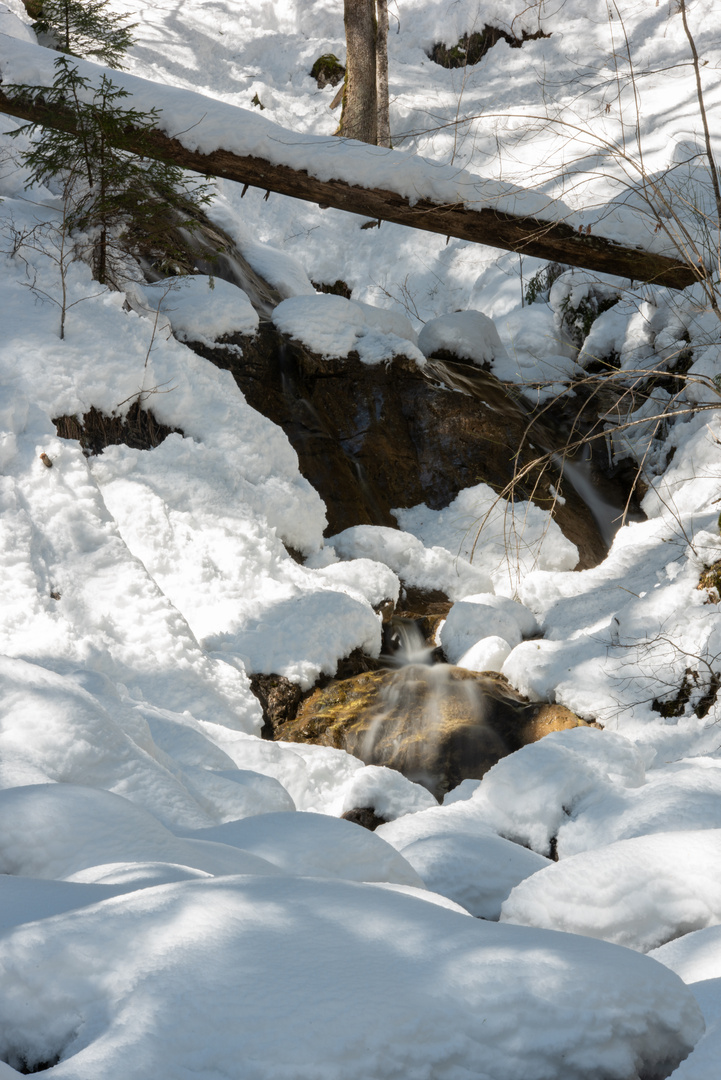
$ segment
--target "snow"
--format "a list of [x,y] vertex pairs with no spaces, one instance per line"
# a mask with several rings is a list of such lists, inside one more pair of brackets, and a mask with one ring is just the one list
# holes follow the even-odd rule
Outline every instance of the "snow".
[[[575,227],[590,228],[587,213],[572,214],[560,190],[557,197],[488,176],[476,176],[457,163],[445,164],[397,150],[388,150],[324,136],[292,131],[261,115],[259,109],[238,110],[237,93],[217,92],[210,97],[122,72],[113,79],[133,96],[135,107],[145,111],[156,108],[160,111],[159,127],[190,150],[206,154],[221,149],[243,156],[260,158],[306,172],[320,180],[341,179],[350,184],[394,191],[414,204],[420,199],[429,199],[441,205],[462,203],[472,209],[493,208],[501,212],[548,220],[570,220]],[[649,249],[674,252],[682,241],[683,229],[693,230],[693,215],[682,212],[682,220],[660,231],[644,204],[627,206],[617,193],[610,205],[597,207],[592,215],[593,231],[625,243],[631,242]],[[52,53],[40,53],[30,44],[12,37],[13,45],[0,50],[0,70],[5,83],[45,85],[53,81]],[[77,67],[92,81],[98,77],[97,66],[83,60]],[[504,42],[497,44],[496,60],[509,51]],[[275,93],[265,99],[273,102]]]
[[717,1069],[721,1022],[721,968],[719,964],[719,927],[712,927],[696,931],[654,950],[652,955],[678,974],[691,986],[704,1014],[707,1029],[704,1036],[695,1049],[694,1053],[674,1074],[678,1080],[712,1080]]
[[[15,1065],[23,1058],[32,1064],[63,1055],[55,1074],[75,1078],[163,1075],[174,1080],[191,1069],[199,1075],[232,1071],[240,1059],[249,1078],[318,1076],[330,1071],[352,1080],[432,1071],[441,1080],[450,1080],[462,1070],[485,1079],[507,1080],[530,1072],[548,1077],[563,1063],[565,1076],[632,1075],[638,1065],[648,1071],[669,1068],[698,1036],[703,1026],[696,1004],[677,976],[645,957],[585,939],[477,921],[414,897],[360,883],[252,875],[175,883],[137,891],[14,930],[0,941],[3,968],[8,975],[0,992],[0,1053]],[[534,1036],[519,1044],[518,1016]],[[584,1049],[579,1053],[577,1029],[584,1028]],[[507,1008],[495,1007],[501,992]]]
[[290,874],[359,881],[377,881],[423,888],[423,883],[410,866],[392,847],[375,834],[350,822],[319,814],[307,813],[281,813],[263,814],[186,834],[194,843],[210,841],[240,849],[243,854],[250,853]]
[[419,347],[424,354],[429,357],[442,350],[450,351],[460,359],[469,360],[479,366],[490,363],[496,359],[505,357],[505,351],[493,320],[481,312],[473,311],[467,311],[450,314],[427,322],[419,335]]
[[190,274],[180,278],[168,278],[154,285],[145,287],[143,291],[148,310],[156,312],[167,320],[174,334],[182,341],[193,340],[212,347],[222,335],[237,334],[253,335],[257,329],[260,319],[244,291],[221,279],[210,279],[204,275]]
[[648,951],[680,936],[716,924],[721,918],[719,855],[721,848],[721,830],[705,829],[692,832],[680,831],[643,836],[621,841],[565,858],[517,886],[501,908],[501,919],[518,924],[564,930],[596,937],[642,951]]
[[382,766],[368,765],[358,770],[353,776],[351,782],[346,791],[343,807],[344,812],[359,808],[371,808],[377,816],[387,821],[416,814],[420,811],[436,805],[435,797],[425,788],[408,780],[401,774]]
[[36,42],[35,34],[27,24],[24,9],[19,0],[8,0],[0,5],[0,33],[19,40],[32,43]]
[[472,802],[465,800],[455,803],[452,811],[445,808],[451,804],[446,799],[443,810],[437,807],[402,817],[391,823],[380,826],[377,833],[399,850],[419,874],[428,888],[447,896],[460,904],[476,917],[498,921],[502,904],[514,887],[549,864],[544,857],[497,835],[480,819]]
[[356,303],[341,296],[322,294],[311,297],[297,296],[285,300],[276,307],[272,316],[274,325],[284,334],[300,341],[312,351],[326,358],[342,357],[353,351],[357,351],[362,362],[371,365],[390,361],[396,355],[405,355],[423,367],[424,359],[415,344],[415,334],[407,320],[367,304]]
[[[82,259],[58,267],[63,195],[55,184],[27,190],[12,117],[0,121],[0,960],[0,1079],[39,1064],[67,1080],[236,1075],[258,1078],[551,1080],[557,1078],[716,1080],[721,1039],[721,784],[718,689],[721,619],[714,588],[698,588],[701,572],[719,560],[719,323],[700,285],[681,293],[567,269],[531,303],[523,296],[541,261],[391,225],[364,230],[365,218],[219,180],[209,212],[264,284],[257,293],[197,273],[149,287],[133,265],[123,293],[100,287]],[[390,33],[392,152],[333,137],[332,88],[319,91],[309,74],[314,58],[329,51],[346,60],[341,4],[274,0],[232,11],[197,0],[178,5],[110,0],[139,24],[120,82],[189,148],[229,150],[407,197],[534,215],[673,254],[667,231],[689,228],[707,257],[716,254],[695,208],[713,216],[692,70],[674,5],[620,5],[638,79],[641,147],[629,135],[634,91],[615,70],[620,26],[602,4],[573,0],[511,12],[505,0],[406,0]],[[481,480],[438,506],[396,507],[399,530],[362,524],[327,538],[325,508],[282,430],[249,406],[230,375],[189,349],[189,340],[242,355],[225,335],[252,335],[270,317],[279,331],[340,364],[354,350],[365,364],[426,361],[441,348],[483,366],[550,417],[554,397],[603,360],[618,365],[602,385],[616,396],[600,456],[644,467],[646,520],[623,525],[599,566],[576,572],[579,554],[545,508],[501,499]],[[305,692],[355,650],[380,655],[381,605],[413,590],[443,591],[453,604],[438,636],[449,659],[473,670],[501,670],[515,689],[603,725],[554,733],[502,759],[480,780],[465,780],[438,805],[431,793],[387,768],[366,765],[337,748],[260,739],[262,716],[250,677],[282,674]],[[138,402],[173,432],[149,452],[117,444],[90,458],[53,426],[57,416],[126,416]],[[1,79],[47,82],[56,54],[37,47],[21,0],[0,3]],[[533,34],[540,24],[551,34],[514,49],[499,41],[474,68],[446,70],[429,61],[428,49],[488,23]],[[721,107],[715,4],[689,3],[710,117]],[[661,229],[630,186],[639,153],[675,212]],[[617,298],[576,348],[567,329],[588,305]],[[339,815],[366,806],[387,822],[372,834]],[[353,299],[316,292],[313,281],[350,287]],[[59,337],[63,285],[66,289],[65,338]],[[649,371],[667,376],[648,396]]]
[[452,606],[440,631],[440,644],[449,663],[457,664],[468,651],[484,639],[505,642],[508,647],[508,653],[526,637],[534,636],[539,633],[538,623],[532,613],[521,604],[506,597],[492,594],[469,595]]
[[[517,592],[518,583],[526,580],[533,570],[572,570],[578,562],[578,549],[563,534],[549,512],[531,502],[517,500],[511,511],[506,500],[500,499],[489,485],[482,483],[462,490],[444,509],[432,510],[424,504],[409,508],[398,508],[394,513],[401,528],[435,551],[441,549],[453,556],[455,574],[467,583],[448,592],[452,599],[461,599],[472,592],[490,591],[494,588],[502,593]],[[479,570],[484,570],[493,583],[491,590],[480,585]],[[478,584],[474,590],[471,574],[476,576]]]

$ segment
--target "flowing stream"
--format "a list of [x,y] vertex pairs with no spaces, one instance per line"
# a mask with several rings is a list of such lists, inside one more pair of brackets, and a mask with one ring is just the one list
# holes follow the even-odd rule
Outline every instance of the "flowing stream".
[[[524,440],[532,452],[554,465],[554,473],[569,484],[591,513],[606,549],[623,520],[626,507],[621,488],[600,476],[588,444],[569,456],[559,448],[582,433],[574,416],[565,433],[563,415],[534,417],[516,387],[505,385],[480,367],[430,358],[423,369],[399,369],[394,382],[381,373],[370,381],[362,365],[326,364],[274,335],[269,339],[267,368],[255,356],[255,406],[283,425],[301,460],[302,468],[329,505],[347,497],[345,489],[351,486],[360,494],[349,504],[353,525],[364,519],[386,526],[395,522],[384,505],[383,470],[374,472],[379,461],[387,470],[397,467],[393,424],[407,423],[405,470],[420,469],[407,452],[414,440],[426,440],[434,455],[437,448],[438,395],[461,394],[480,403],[477,422],[475,405],[453,406],[445,435],[455,449],[459,444],[458,417],[475,429],[488,423],[488,409],[501,420],[491,427],[493,446],[507,446],[513,467],[516,441]],[[347,748],[369,764],[389,764],[441,796],[467,776],[479,777],[501,757],[523,745],[534,708],[492,674],[480,675],[439,661],[439,650],[428,644],[412,619],[394,618],[386,632],[385,671],[361,676],[351,727],[346,729]],[[262,321],[267,323],[280,297],[250,266],[228,236],[211,226],[183,237],[195,250],[195,269],[234,282],[248,294]],[[473,467],[487,468],[486,451],[477,453]],[[245,352],[235,376],[242,390]],[[328,405],[339,394],[342,405],[339,416]],[[390,405],[398,393],[402,406],[394,412]],[[385,499],[386,507],[412,503]]]
[[[567,454],[557,448],[567,440],[566,432],[552,432],[547,423],[533,416],[514,387],[502,383],[482,368],[435,359],[428,359],[425,370],[429,378],[451,389],[468,395],[484,402],[488,407],[504,416],[522,417],[527,427],[527,439],[529,446],[538,448],[541,454],[549,456],[562,478],[566,478],[591,513],[606,547],[610,546],[617,531],[626,520],[645,520],[645,515],[637,508],[629,505],[619,486],[601,475],[594,462],[590,443],[586,443],[573,453]],[[576,430],[575,440],[584,433]]]

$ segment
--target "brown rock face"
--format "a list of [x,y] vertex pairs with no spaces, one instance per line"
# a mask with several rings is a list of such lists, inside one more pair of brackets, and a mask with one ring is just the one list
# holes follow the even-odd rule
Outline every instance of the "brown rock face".
[[564,707],[532,704],[510,686],[502,676],[491,673],[479,674],[441,664],[372,672],[332,683],[312,693],[303,703],[294,721],[282,726],[277,735],[286,741],[319,743],[345,749],[368,764],[387,765],[427,787],[439,798],[466,778],[481,778],[498,759],[551,731],[587,724]]
[[[522,465],[537,453],[530,445],[519,455],[528,420],[507,395],[503,385],[489,376],[478,398],[449,389],[405,357],[395,357],[391,364],[365,365],[354,352],[344,359],[321,359],[298,343],[284,340],[271,324],[264,324],[255,339],[240,339],[242,358],[229,349],[194,346],[201,355],[230,370],[250,404],[283,428],[299,456],[300,470],[326,501],[330,535],[356,524],[396,525],[391,509],[425,503],[434,510],[447,506],[461,489],[484,481],[499,493],[513,477],[517,461]],[[563,483],[564,504],[554,511],[565,534],[580,548],[580,568],[597,564],[606,550],[589,510],[568,484]],[[516,499],[533,498],[545,508],[554,503],[548,485],[559,485],[558,475],[549,469],[541,478],[531,473],[516,491]],[[465,368],[477,382],[479,369]]]

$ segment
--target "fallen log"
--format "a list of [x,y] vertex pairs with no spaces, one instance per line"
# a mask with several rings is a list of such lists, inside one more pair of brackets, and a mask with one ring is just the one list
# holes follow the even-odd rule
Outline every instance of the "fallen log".
[[[684,261],[636,247],[628,247],[605,237],[578,230],[565,222],[513,214],[493,206],[471,207],[460,201],[440,202],[427,198],[417,198],[383,187],[365,187],[342,178],[320,179],[303,168],[251,154],[242,154],[221,148],[203,151],[159,129],[135,138],[132,130],[125,130],[123,149],[172,162],[183,168],[207,176],[218,177],[344,211],[497,248],[638,281],[646,281],[682,290],[704,274]],[[48,108],[40,95],[32,99],[8,95],[3,89],[3,57],[0,49],[0,110],[23,120],[68,131],[75,131],[73,112]],[[193,103],[195,114],[207,104],[206,112],[218,111],[218,103],[188,91],[178,92]],[[404,160],[411,164],[423,159],[388,150],[402,177]],[[255,123],[243,109],[222,104],[221,108],[237,114],[236,125]],[[125,75],[124,80],[141,87],[151,99],[155,84]],[[278,128],[287,139],[299,142],[306,138]],[[22,42],[23,49],[54,54]],[[98,66],[78,61],[82,68]]]

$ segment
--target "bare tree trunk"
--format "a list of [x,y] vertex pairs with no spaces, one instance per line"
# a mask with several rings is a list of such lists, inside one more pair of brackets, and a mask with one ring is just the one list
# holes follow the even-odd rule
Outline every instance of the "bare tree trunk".
[[377,145],[391,147],[389,115],[388,58],[388,13],[387,0],[376,0],[377,10],[376,67],[377,113]]
[[377,29],[375,14],[375,0],[344,0],[344,14],[347,49],[346,72],[341,119],[337,134],[376,145],[378,136],[378,107],[376,85],[376,51]]

